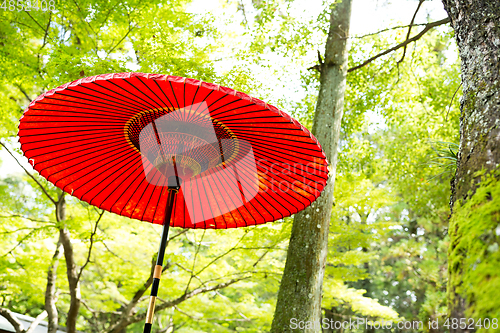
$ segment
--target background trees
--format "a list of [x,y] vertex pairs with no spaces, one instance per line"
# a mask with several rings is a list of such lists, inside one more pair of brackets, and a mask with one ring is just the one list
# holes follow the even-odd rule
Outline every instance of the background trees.
[[[451,29],[417,19],[409,34],[408,22],[395,23],[384,32],[350,40],[349,67],[353,68],[374,57],[370,63],[348,72],[343,122],[340,131],[339,157],[320,315],[338,320],[361,317],[370,319],[413,320],[443,319],[447,316],[446,297],[449,200],[449,181],[453,176],[459,138],[460,71]],[[184,75],[233,87],[271,102],[289,112],[311,129],[319,90],[318,51],[322,55],[329,28],[330,3],[319,4],[316,10],[303,13],[300,1],[251,1],[217,5],[202,14],[190,1],[135,1],[120,2],[80,1],[58,3],[56,12],[0,11],[0,116],[4,166],[15,163],[6,148],[17,157],[15,139],[17,123],[24,107],[41,92],[80,77],[109,72],[137,71]],[[141,332],[152,259],[156,250],[158,229],[150,225],[98,211],[70,197],[65,197],[66,217],[56,215],[56,202],[63,202],[57,190],[35,175],[31,178],[19,168],[19,173],[0,174],[0,282],[1,308],[36,316],[47,311],[49,323],[67,325],[70,306],[78,297],[81,302],[74,328],[87,332]],[[168,249],[160,299],[164,309],[155,315],[160,330],[183,332],[269,332],[292,226],[290,217],[272,224],[232,232],[174,230]],[[485,273],[489,272],[495,253],[493,219],[484,239]],[[71,291],[67,274],[68,263],[77,273],[81,297]],[[73,249],[73,259],[67,257],[59,238],[62,229]],[[461,282],[464,263],[460,257],[452,281]],[[481,192],[484,198],[494,197],[494,187]],[[409,11],[427,6],[411,0]],[[460,294],[473,302],[481,293]],[[373,56],[397,46],[396,50],[378,58]],[[474,275],[472,281],[497,281]],[[494,89],[485,95],[494,102]],[[404,42],[420,35],[415,44]],[[477,83],[486,91],[491,86]]]

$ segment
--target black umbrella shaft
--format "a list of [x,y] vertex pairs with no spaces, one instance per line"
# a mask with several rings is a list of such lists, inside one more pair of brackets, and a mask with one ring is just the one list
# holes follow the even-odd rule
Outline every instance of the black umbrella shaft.
[[144,333],[150,333],[152,329],[152,325],[154,314],[155,305],[159,287],[165,251],[168,240],[168,236],[171,217],[173,209],[175,197],[178,189],[169,188],[166,207],[165,216],[162,235],[155,267],[153,275],[153,280],[150,299],[147,313],[146,317],[146,321],[144,329]]

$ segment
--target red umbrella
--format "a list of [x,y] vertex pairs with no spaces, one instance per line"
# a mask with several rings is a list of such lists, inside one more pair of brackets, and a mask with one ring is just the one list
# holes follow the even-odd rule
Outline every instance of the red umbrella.
[[188,228],[232,228],[260,224],[289,216],[307,207],[318,197],[326,184],[328,172],[325,154],[315,137],[295,119],[271,105],[232,89],[188,78],[155,74],[131,73],[101,75],[80,79],[51,90],[35,99],[25,111],[19,126],[21,149],[32,165],[42,176],[64,191],[90,204],[114,213],[136,219],[164,225],[145,331],[150,331],[169,226]]

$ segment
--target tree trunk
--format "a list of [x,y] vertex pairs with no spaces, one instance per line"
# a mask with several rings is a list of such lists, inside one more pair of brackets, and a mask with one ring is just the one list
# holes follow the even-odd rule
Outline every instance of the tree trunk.
[[53,258],[48,270],[47,277],[47,283],[45,295],[45,309],[48,315],[48,326],[47,333],[56,333],[58,328],[58,311],[56,305],[57,298],[56,293],[56,286],[57,272],[58,262],[62,254],[60,250],[61,246],[61,239],[59,238]]
[[[70,296],[70,307],[67,314],[66,327],[68,333],[76,333],[76,326],[81,300],[81,296],[79,278],[80,278],[74,258],[74,254],[69,230],[63,225],[59,225],[59,238],[63,247],[66,264]],[[64,196],[66,194],[62,191],[56,205],[56,214],[57,222],[62,223],[66,218],[66,204]]]
[[[473,293],[478,284],[468,286],[468,281],[464,281],[464,276],[474,269],[465,264],[468,256],[475,255],[471,247],[481,245],[484,253],[488,253],[488,241],[483,239],[484,231],[476,235],[467,230],[470,219],[460,219],[458,213],[461,207],[469,202],[484,179],[477,174],[482,170],[491,171],[498,169],[500,162],[500,127],[500,8],[498,0],[443,0],[444,6],[450,17],[455,33],[461,60],[463,95],[461,102],[460,146],[458,154],[456,177],[452,180],[452,194],[450,202],[452,213],[449,230],[450,238],[449,261],[449,284],[448,289],[450,315],[454,318],[465,318],[471,314],[468,310],[479,304],[487,302],[481,294]],[[494,276],[487,276],[487,280],[500,279],[500,271],[489,269],[495,272]],[[470,332],[470,329],[451,329],[451,332]],[[476,226],[486,221],[484,216]],[[464,243],[464,238],[472,236],[468,242]],[[499,198],[489,198],[489,202],[493,200],[498,202]],[[496,225],[493,230],[498,226],[498,219],[494,220]],[[468,290],[466,298],[463,290]],[[498,180],[498,172],[494,175]],[[470,208],[469,215],[474,211]]]
[[332,8],[329,33],[326,44],[324,63],[320,63],[320,86],[312,132],[320,142],[330,163],[330,178],[321,196],[310,206],[301,212],[295,215],[287,254],[287,258],[278,296],[271,332],[278,333],[297,331],[291,327],[292,320],[313,326],[312,328],[305,328],[303,332],[316,332],[321,331],[320,325],[321,311],[322,287],[327,251],[327,246],[329,227],[333,202],[333,190],[336,171],[337,152],[344,101],[347,67],[347,46],[350,23],[351,9],[351,0],[343,0]]

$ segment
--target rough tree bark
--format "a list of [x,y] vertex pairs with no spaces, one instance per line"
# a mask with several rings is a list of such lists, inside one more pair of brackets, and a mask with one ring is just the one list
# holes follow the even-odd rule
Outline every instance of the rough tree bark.
[[330,27],[325,49],[324,62],[320,63],[320,87],[312,131],[321,144],[330,163],[330,173],[328,183],[321,196],[310,207],[295,215],[287,255],[287,259],[281,283],[271,331],[275,333],[292,332],[291,320],[315,323],[315,327],[303,330],[306,332],[316,332],[321,330],[319,326],[321,314],[322,285],[326,261],[328,236],[331,213],[333,202],[333,192],[337,160],[337,151],[343,110],[348,58],[347,49],[351,12],[351,0],[344,0],[333,6],[330,19]]
[[[476,172],[483,170],[490,171],[497,169],[500,163],[500,127],[500,8],[498,0],[443,0],[444,6],[451,20],[460,54],[461,62],[463,90],[463,96],[461,100],[460,148],[458,154],[457,169],[455,177],[452,181],[452,193],[450,204],[452,215],[449,232],[450,236],[449,268],[450,280],[456,283],[449,283],[449,304],[451,318],[466,318],[468,307],[486,300],[474,297],[472,303],[467,302],[464,296],[458,290],[463,282],[463,274],[470,268],[464,267],[463,260],[467,255],[468,249],[461,251],[463,255],[457,257],[457,247],[461,242],[462,235],[459,228],[467,222],[454,219],[457,212],[457,204],[463,205],[469,200],[481,184],[481,179]],[[450,332],[470,332],[470,330],[459,328]],[[497,276],[491,276],[487,279],[499,278],[497,269]],[[476,244],[484,244],[478,238]],[[490,200],[499,200],[499,198],[490,198]]]

